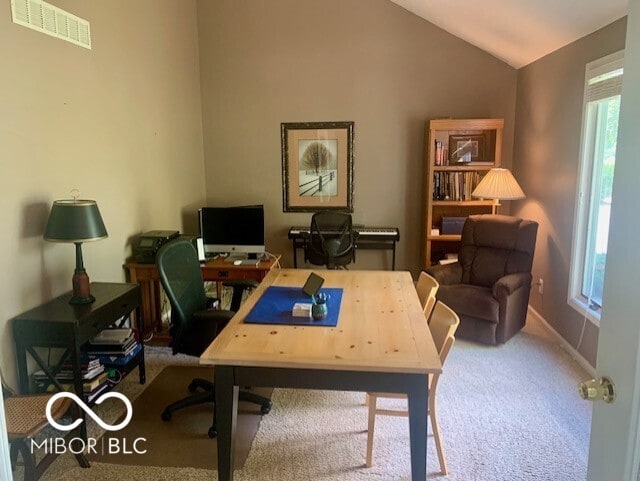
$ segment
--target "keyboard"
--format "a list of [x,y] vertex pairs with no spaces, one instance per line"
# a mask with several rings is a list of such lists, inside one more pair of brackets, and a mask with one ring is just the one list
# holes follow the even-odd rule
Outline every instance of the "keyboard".
[[[224,261],[235,265],[248,266],[256,266],[261,262],[257,259],[239,259],[228,258]],[[236,263],[238,260],[241,262],[237,265]]]
[[[396,227],[375,227],[359,226],[357,225],[352,228],[359,238],[369,238],[373,240],[399,240],[399,229]],[[299,237],[304,234],[308,235],[310,232],[310,227],[294,226],[289,230],[288,237],[291,239]]]

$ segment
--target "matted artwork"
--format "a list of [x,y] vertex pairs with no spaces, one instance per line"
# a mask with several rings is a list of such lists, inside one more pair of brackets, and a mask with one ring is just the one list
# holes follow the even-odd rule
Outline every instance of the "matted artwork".
[[354,122],[312,122],[308,123],[281,123],[281,134],[283,191],[283,212],[314,212],[320,210],[336,210],[353,212],[353,136]]

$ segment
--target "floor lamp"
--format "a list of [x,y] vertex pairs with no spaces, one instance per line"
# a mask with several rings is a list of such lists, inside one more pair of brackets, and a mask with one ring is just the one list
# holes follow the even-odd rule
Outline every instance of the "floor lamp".
[[493,168],[487,173],[473,191],[471,195],[473,197],[485,199],[493,199],[492,210],[492,214],[497,214],[497,207],[500,205],[499,200],[513,200],[525,198],[525,195],[518,183],[510,171],[504,168]]

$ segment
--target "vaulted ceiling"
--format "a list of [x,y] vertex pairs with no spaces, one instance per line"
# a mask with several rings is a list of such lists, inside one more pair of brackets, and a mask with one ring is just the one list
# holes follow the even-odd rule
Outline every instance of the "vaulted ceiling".
[[390,0],[398,5],[436,25],[454,35],[486,51],[516,68],[524,66],[626,15],[628,0]]

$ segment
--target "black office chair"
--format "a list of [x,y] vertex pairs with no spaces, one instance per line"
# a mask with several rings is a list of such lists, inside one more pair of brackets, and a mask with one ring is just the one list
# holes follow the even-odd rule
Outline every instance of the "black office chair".
[[[233,311],[210,308],[215,301],[206,296],[200,265],[196,250],[189,240],[176,239],[164,245],[157,253],[156,260],[160,280],[170,302],[172,310],[170,335],[171,333],[173,353],[181,353],[199,357],[234,315]],[[164,421],[170,420],[174,411],[186,407],[214,401],[214,386],[212,382],[201,378],[194,378],[188,387],[192,395],[173,403],[166,407],[161,416]],[[271,401],[264,397],[241,390],[239,400],[249,401],[260,405],[262,414],[267,414],[271,408]],[[212,438],[217,434],[214,421],[207,434]],[[244,289],[244,284],[240,283],[237,288]]]
[[329,269],[347,268],[346,266],[355,260],[355,240],[351,215],[346,213],[328,211],[316,212],[312,217],[309,236],[304,241],[304,255],[305,261],[315,265],[324,265]]

